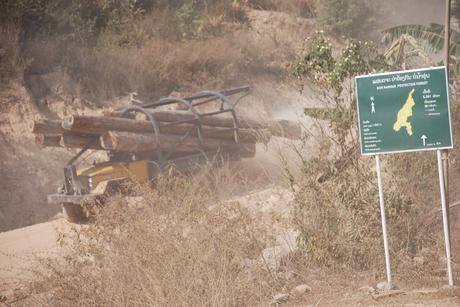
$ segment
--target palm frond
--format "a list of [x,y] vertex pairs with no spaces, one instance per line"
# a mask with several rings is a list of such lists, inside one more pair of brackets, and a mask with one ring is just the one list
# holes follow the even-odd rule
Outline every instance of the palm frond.
[[420,59],[426,64],[432,66],[434,65],[434,63],[423,47],[421,47],[418,41],[408,34],[402,34],[399,38],[394,41],[384,54],[385,59],[391,64],[396,66],[400,66],[407,63],[406,62],[407,59],[415,57]]
[[[444,25],[433,23],[428,25],[417,25],[413,24],[407,25],[403,25],[390,28],[383,31],[383,43],[390,44],[400,38],[403,34],[407,34],[414,38],[425,51],[427,53],[436,53],[442,51],[444,44]],[[450,54],[456,57],[460,57],[460,33],[456,31],[451,31],[451,35]]]

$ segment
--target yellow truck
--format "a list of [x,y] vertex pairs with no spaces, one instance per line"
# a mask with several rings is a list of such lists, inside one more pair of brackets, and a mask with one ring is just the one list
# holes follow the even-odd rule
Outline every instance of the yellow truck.
[[[205,91],[186,98],[167,97],[151,103],[132,104],[115,112],[110,119],[110,128],[102,125],[107,119],[101,120],[91,128],[82,126],[77,130],[70,127],[69,133],[80,133],[78,137],[88,141],[78,153],[64,168],[64,182],[56,194],[48,195],[48,202],[61,205],[65,218],[72,222],[82,222],[88,219],[88,213],[84,207],[97,203],[103,204],[108,196],[125,191],[119,187],[127,181],[142,183],[151,181],[168,168],[173,167],[179,171],[186,171],[211,161],[220,161],[237,160],[255,155],[255,143],[242,143],[239,139],[238,119],[234,110],[235,103],[229,101],[230,96],[238,94],[238,101],[249,93],[250,87],[242,87],[218,92]],[[116,151],[112,148],[124,148],[121,143],[104,147],[98,143],[111,130],[130,129],[134,131],[121,132],[123,137],[115,140],[120,143],[128,137],[128,144],[135,144],[131,150]],[[84,167],[78,165],[84,154],[93,153],[92,149],[104,149],[107,153],[107,161]],[[230,115],[232,126],[224,128],[204,127],[203,123],[219,123],[219,118],[224,112]],[[141,126],[148,120],[152,125],[150,133],[136,134],[133,127]],[[160,121],[155,116],[163,114],[189,114],[182,118],[169,120],[163,116]],[[170,136],[177,141],[174,146],[162,147],[160,143]],[[208,143],[206,133],[215,129],[219,135],[211,135],[213,142]],[[136,122],[138,113],[144,115],[147,120]],[[168,111],[175,105],[181,106],[179,111]],[[217,104],[218,108],[209,108],[210,103]],[[179,136],[170,134],[178,131],[184,132]],[[219,136],[226,135],[226,140],[221,142]],[[83,132],[93,133],[88,138]],[[63,131],[63,140],[67,132]]]

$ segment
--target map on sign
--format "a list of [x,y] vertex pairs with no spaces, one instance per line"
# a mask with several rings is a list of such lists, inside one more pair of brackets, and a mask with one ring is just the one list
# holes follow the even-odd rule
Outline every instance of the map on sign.
[[411,117],[413,113],[412,110],[415,105],[415,102],[413,98],[413,94],[414,90],[411,90],[407,98],[406,102],[400,110],[398,111],[397,116],[397,120],[394,124],[393,129],[397,132],[402,128],[400,127],[405,127],[409,136],[413,135],[411,123],[407,120]]
[[356,82],[361,148],[362,155],[371,155],[383,153],[411,151],[432,150],[453,147],[451,128],[448,89],[445,67],[434,68],[395,72],[356,77]]

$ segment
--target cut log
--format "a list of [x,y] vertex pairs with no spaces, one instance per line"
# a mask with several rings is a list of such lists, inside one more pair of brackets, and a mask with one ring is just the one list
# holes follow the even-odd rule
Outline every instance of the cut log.
[[[153,130],[150,121],[144,120],[137,120],[115,117],[79,116],[70,116],[65,118],[62,123],[62,127],[66,129],[74,132],[96,134],[101,134],[110,130],[115,131],[138,132],[152,132]],[[261,133],[267,137],[271,134],[278,136],[294,139],[299,139],[301,136],[301,130],[300,125],[294,122],[285,120],[281,120],[270,122],[259,122],[247,119],[239,119],[239,135],[242,141],[249,142],[254,142],[255,135],[254,130],[261,130],[268,129]],[[217,131],[219,127],[233,128],[233,120],[228,117],[218,116],[208,117],[202,117],[203,133],[209,132],[211,135]],[[161,122],[170,122],[182,120],[188,120],[193,118],[192,114],[181,111],[158,111],[153,113],[155,117]],[[159,128],[164,133],[179,134],[191,128],[193,124],[181,124]]]
[[65,117],[62,122],[62,128],[75,132],[94,134],[98,133],[102,134],[110,130],[119,131],[136,132],[140,133],[145,132],[153,132],[152,124],[148,121],[144,120],[137,120],[113,117],[85,116],[74,115]]
[[[268,128],[273,135],[293,139],[301,139],[301,126],[297,123],[293,121],[285,120],[261,121],[256,120],[242,116],[237,116],[238,124],[238,128],[253,129],[261,129]],[[160,122],[174,122],[178,121],[191,120],[195,119],[195,115],[187,111],[169,110],[155,110],[150,113]],[[219,115],[215,115],[213,116],[202,116],[201,121],[202,125],[217,127],[234,127],[233,118],[229,116]],[[112,112],[111,115],[118,114]]]
[[221,147],[236,145],[234,142],[214,139],[206,139],[200,147],[198,138],[194,137],[188,137],[183,140],[179,135],[161,135],[158,143],[157,143],[154,135],[150,133],[146,134],[133,133],[127,132],[109,131],[101,137],[101,143],[102,147],[109,150],[139,152],[157,150],[161,150],[178,152],[197,151],[201,149],[206,150],[217,149]]
[[70,132],[62,127],[62,122],[59,120],[38,120],[33,122],[32,122],[30,126],[30,131],[35,134],[52,135],[57,135],[66,133]]
[[99,136],[91,136],[74,134],[54,135],[49,135],[37,134],[35,137],[35,142],[37,145],[51,147],[81,148],[85,147],[88,143],[94,140],[94,143],[90,147],[90,149],[100,150],[104,150],[100,144],[99,140]]
[[[155,118],[163,122],[172,122],[186,120],[191,120],[195,119],[195,115],[191,113],[186,111],[172,110],[156,110],[151,112]],[[219,127],[233,127],[234,125],[232,117],[223,115],[216,115],[212,116],[201,116],[201,123],[204,125]],[[258,129],[267,128],[267,126],[260,122],[251,119],[241,118],[239,115],[237,118],[239,127],[242,128]]]
[[104,150],[100,143],[99,136],[89,136],[74,134],[66,134],[62,135],[59,142],[60,146],[68,148],[83,148],[89,144],[91,143],[91,144],[88,149],[99,150]]
[[[63,119],[62,126],[65,130],[79,133],[98,134],[103,134],[109,131],[118,131],[144,133],[153,133],[153,128],[151,122],[146,120],[138,120],[115,117],[79,116],[70,116]],[[238,129],[238,133],[239,141],[246,143],[267,142],[270,137],[270,133],[268,129]],[[210,138],[230,140],[234,140],[234,132],[227,127],[214,127],[203,125],[202,127],[203,138],[207,139]],[[191,135],[197,136],[197,130],[193,124],[183,124],[164,126],[160,124],[160,133],[169,135],[174,134],[183,135],[189,131]]]
[[40,146],[55,147],[60,147],[60,142],[61,136],[59,135],[50,135],[36,134],[35,137],[35,143]]

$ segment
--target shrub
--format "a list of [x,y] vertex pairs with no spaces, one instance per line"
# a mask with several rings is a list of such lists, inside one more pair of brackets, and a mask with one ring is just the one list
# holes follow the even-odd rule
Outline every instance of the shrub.
[[249,270],[242,267],[247,259],[256,259],[264,246],[265,237],[258,224],[247,212],[236,204],[221,204],[209,210],[211,192],[188,177],[166,174],[154,182],[155,188],[138,187],[142,200],[135,205],[129,205],[125,199],[117,199],[96,215],[95,223],[79,230],[65,263],[49,262],[50,277],[44,282],[54,290],[50,305],[61,306],[89,305],[106,306],[123,306],[127,304],[137,306],[251,306],[269,296],[271,287],[277,286],[267,271],[256,266]]
[[204,19],[199,15],[199,13],[191,3],[186,3],[179,7],[176,11],[176,17],[181,35],[181,37],[186,38],[193,38],[198,37],[202,35],[204,23]]
[[[378,268],[383,266],[380,214],[374,168],[370,160],[360,161],[358,153],[354,152],[341,158],[345,166],[338,168],[334,160],[326,158],[329,153],[323,153],[323,157],[317,157],[305,163],[302,170],[302,177],[298,183],[299,187],[295,197],[296,207],[294,222],[301,234],[299,240],[308,258],[315,263],[326,266],[346,266],[359,269]],[[396,254],[414,255],[417,250],[415,215],[411,201],[397,190],[393,182],[385,182],[385,203],[390,234],[391,248]],[[329,168],[335,171],[330,179],[323,182],[319,180]]]
[[[321,265],[332,266],[346,266],[354,268],[378,268],[383,260],[382,254],[381,231],[378,197],[373,165],[370,159],[360,158],[358,150],[356,107],[353,78],[357,75],[364,74],[382,69],[381,57],[371,45],[357,41],[350,41],[342,49],[335,52],[332,45],[323,33],[318,33],[310,39],[305,52],[293,66],[294,75],[302,82],[306,77],[320,87],[319,97],[325,108],[310,108],[305,110],[306,114],[318,120],[316,124],[317,130],[311,132],[320,151],[313,159],[304,162],[295,197],[296,203],[295,223],[300,232],[300,243],[309,259]],[[419,213],[413,205],[410,196],[402,193],[398,180],[388,180],[395,169],[389,167],[387,174],[384,193],[392,250],[395,254],[414,255],[419,247],[420,240],[424,240],[425,231],[415,228]]]

